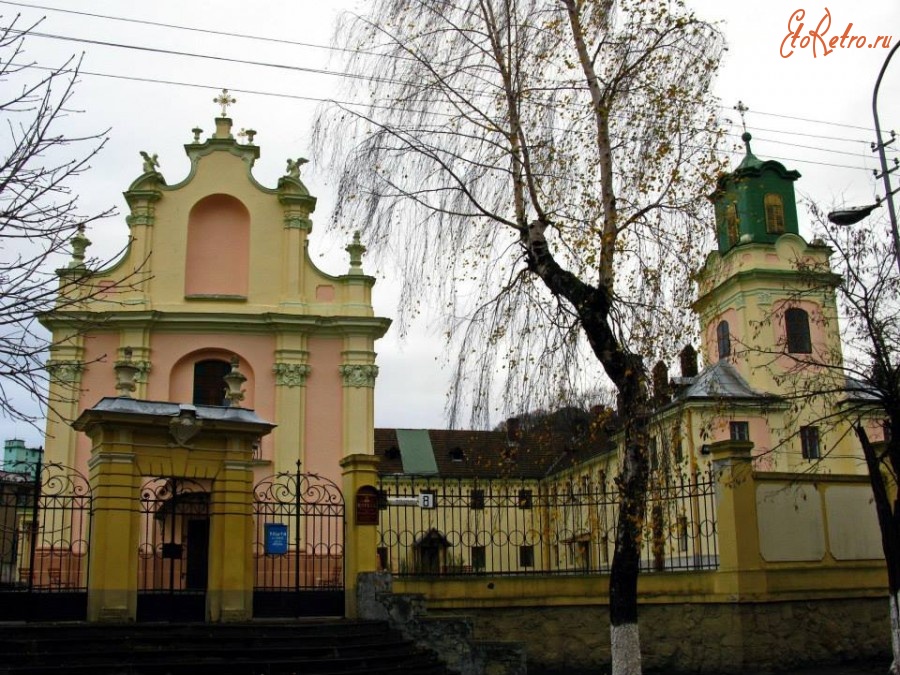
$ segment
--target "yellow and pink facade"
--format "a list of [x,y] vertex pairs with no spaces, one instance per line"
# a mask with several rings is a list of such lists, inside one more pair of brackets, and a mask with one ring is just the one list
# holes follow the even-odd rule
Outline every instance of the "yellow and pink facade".
[[50,395],[63,419],[54,415],[47,424],[46,459],[74,467],[86,467],[91,453],[90,440],[67,424],[106,396],[116,396],[114,365],[128,358],[137,369],[135,399],[220,405],[215,393],[225,391],[221,379],[235,357],[245,378],[243,405],[277,426],[272,434],[262,438],[255,454],[258,476],[295,469],[298,459],[304,471],[320,474],[340,484],[340,460],[348,454],[373,454],[374,384],[378,372],[374,342],[386,332],[390,320],[374,316],[370,295],[375,279],[362,271],[363,248],[357,236],[347,247],[349,266],[345,274],[329,275],[315,267],[307,251],[316,201],[299,177],[303,160],[288,160],[288,169],[274,188],[260,185],[251,172],[260,152],[250,131],[241,142],[232,134],[232,120],[224,115],[215,119],[215,132],[203,141],[199,127],[185,146],[191,169],[185,178],[170,185],[159,171],[157,158],[145,152],[142,171],[126,191],[130,235],[127,250],[113,267],[88,274],[83,262],[87,240],[82,233],[75,239],[72,263],[58,274],[81,276],[84,302],[41,318],[54,335],[48,367],[51,381]]

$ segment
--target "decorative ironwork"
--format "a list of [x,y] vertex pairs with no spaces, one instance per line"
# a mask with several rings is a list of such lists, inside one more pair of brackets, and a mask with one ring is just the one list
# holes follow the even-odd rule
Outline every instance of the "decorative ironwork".
[[92,494],[88,480],[80,472],[58,463],[19,463],[6,463],[0,475],[0,619],[37,620],[57,619],[66,620],[85,618],[87,589],[89,540],[92,515]]
[[137,621],[158,620],[203,621],[206,617],[206,598],[209,557],[209,493],[206,487],[189,479],[173,477],[158,477],[145,482],[140,492],[141,536],[139,547]]
[[344,499],[339,487],[332,481],[320,475],[301,472],[298,460],[296,472],[280,472],[261,481],[254,487],[254,505],[255,535],[253,549],[255,568],[254,615],[262,616],[343,615],[344,589]]
[[[399,475],[380,479],[379,557],[382,567],[398,575],[454,575],[477,574],[509,575],[609,573],[612,560],[618,511],[618,493],[612,483],[597,475],[554,480],[502,479],[460,479]],[[713,569],[718,567],[715,509],[715,484],[711,473],[670,478],[654,486],[648,494],[641,565],[642,572]],[[422,509],[417,496],[432,493],[434,507]]]

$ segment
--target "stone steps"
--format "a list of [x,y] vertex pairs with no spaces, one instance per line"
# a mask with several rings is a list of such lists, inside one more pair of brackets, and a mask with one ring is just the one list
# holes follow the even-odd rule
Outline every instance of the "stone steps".
[[327,620],[291,622],[252,622],[236,624],[145,624],[107,625],[72,623],[40,624],[0,624],[0,675],[88,675],[302,675],[344,675],[349,673],[423,675],[444,675],[449,672],[436,656],[389,629],[386,623],[374,621]]

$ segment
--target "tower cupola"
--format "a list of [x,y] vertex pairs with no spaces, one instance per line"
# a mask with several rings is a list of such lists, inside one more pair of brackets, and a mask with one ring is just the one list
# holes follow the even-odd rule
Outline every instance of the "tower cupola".
[[784,233],[799,234],[793,182],[800,177],[799,172],[787,169],[779,162],[772,160],[762,161],[753,154],[750,145],[752,134],[745,132],[742,136],[746,151],[744,158],[734,171],[719,177],[715,192],[709,196],[715,208],[718,250],[722,254],[743,243],[773,243]]

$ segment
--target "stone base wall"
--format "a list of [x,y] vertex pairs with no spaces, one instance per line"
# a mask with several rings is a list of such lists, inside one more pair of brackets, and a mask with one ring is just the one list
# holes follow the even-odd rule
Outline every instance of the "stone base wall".
[[[738,673],[792,670],[800,665],[884,657],[886,671],[890,661],[890,640],[887,598],[815,600],[751,603],[641,604],[640,623],[644,668],[665,673]],[[603,673],[610,662],[608,606],[580,606],[468,608],[460,612],[474,618],[476,634],[494,640],[520,641],[526,648],[529,673],[563,673],[570,675]],[[429,609],[430,616],[441,616],[441,610]]]

